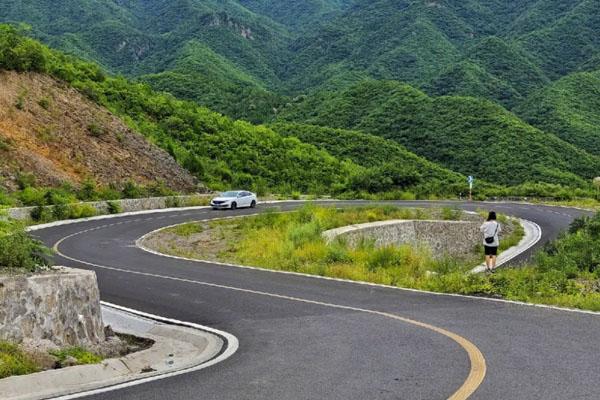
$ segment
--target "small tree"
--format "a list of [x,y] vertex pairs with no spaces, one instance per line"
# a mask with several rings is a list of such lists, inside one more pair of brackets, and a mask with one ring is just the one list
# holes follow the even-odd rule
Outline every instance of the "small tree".
[[593,184],[596,188],[597,193],[596,194],[596,199],[600,198],[599,197],[600,187],[600,177],[597,177],[593,179]]

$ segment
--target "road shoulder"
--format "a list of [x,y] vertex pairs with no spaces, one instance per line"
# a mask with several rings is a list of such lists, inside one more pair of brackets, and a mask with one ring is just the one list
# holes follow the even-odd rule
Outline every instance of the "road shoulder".
[[110,325],[115,331],[151,339],[156,343],[148,349],[118,358],[105,360],[99,364],[78,366],[55,370],[46,371],[28,375],[11,377],[0,380],[0,392],[4,400],[72,399],[92,394],[114,390],[205,368],[229,357],[237,350],[237,339],[229,334],[201,326],[154,316],[106,303],[102,304],[103,319],[106,325]]

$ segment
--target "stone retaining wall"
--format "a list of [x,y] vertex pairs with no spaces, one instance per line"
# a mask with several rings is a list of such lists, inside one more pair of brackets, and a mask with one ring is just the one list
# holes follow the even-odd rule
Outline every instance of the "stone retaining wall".
[[0,276],[0,339],[20,343],[27,338],[35,341],[48,340],[61,347],[74,346],[92,347],[101,343],[105,340],[96,275],[93,271],[65,268],[61,268],[57,271],[32,275]]
[[[173,207],[180,207],[200,205],[204,201],[215,195],[207,194],[201,194],[199,195],[160,197],[133,199],[112,200],[111,202],[118,204],[123,212],[129,212],[168,208]],[[32,211],[37,207],[23,207],[21,208],[12,208],[7,210],[8,216],[13,219],[26,220],[30,218]],[[109,214],[107,201],[92,202],[76,203],[74,204],[86,204],[96,209],[97,215]],[[51,210],[53,206],[48,206],[43,208]]]
[[390,220],[342,227],[324,232],[323,237],[329,242],[333,241],[338,238],[345,240],[347,244],[353,247],[359,244],[361,240],[373,240],[376,247],[406,244],[416,245],[425,244],[431,249],[433,257],[440,257],[444,255],[458,257],[473,252],[475,246],[481,242],[480,221],[448,221],[412,220]]

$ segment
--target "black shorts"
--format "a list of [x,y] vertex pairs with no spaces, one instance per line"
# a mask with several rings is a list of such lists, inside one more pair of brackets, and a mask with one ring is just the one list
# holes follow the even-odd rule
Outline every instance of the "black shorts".
[[498,247],[496,247],[484,246],[486,256],[497,256]]

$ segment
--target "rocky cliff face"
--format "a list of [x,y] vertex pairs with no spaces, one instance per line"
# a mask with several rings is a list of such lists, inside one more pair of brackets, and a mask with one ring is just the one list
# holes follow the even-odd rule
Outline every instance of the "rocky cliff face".
[[76,90],[47,76],[33,73],[0,72],[0,184],[10,189],[15,187],[16,176],[20,173],[29,173],[35,176],[38,184],[42,186],[56,186],[66,182],[76,185],[88,177],[101,184],[119,184],[130,179],[142,185],[160,181],[175,190],[188,190],[195,186],[194,178],[175,161],[169,154],[150,143],[141,135],[131,130],[119,119],[105,109],[90,101]]

